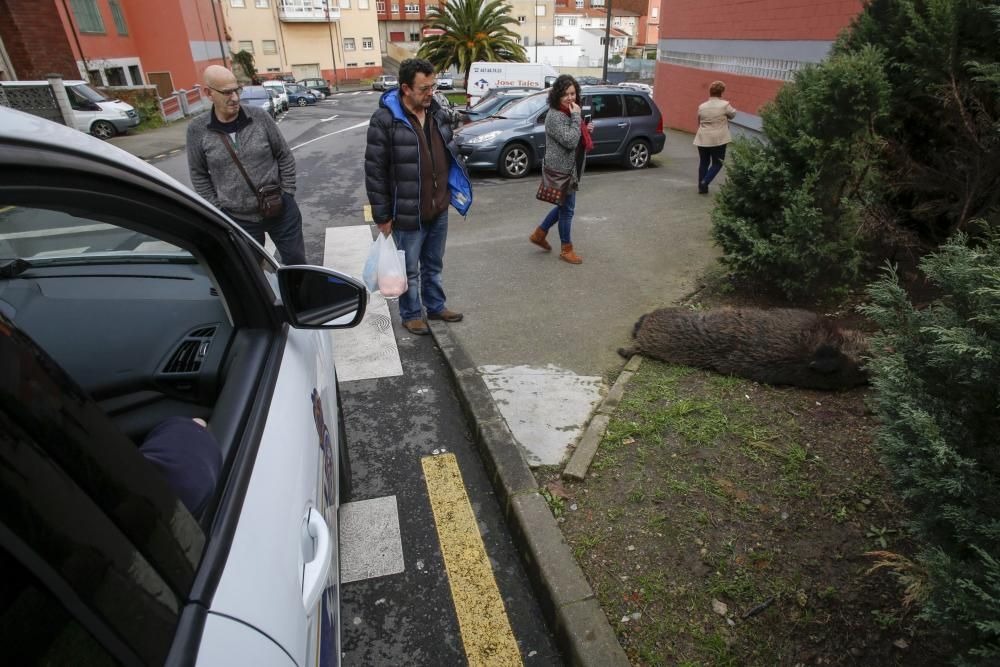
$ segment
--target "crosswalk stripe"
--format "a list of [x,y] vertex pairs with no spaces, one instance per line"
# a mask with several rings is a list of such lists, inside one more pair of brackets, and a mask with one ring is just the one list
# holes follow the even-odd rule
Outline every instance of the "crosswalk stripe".
[[515,667],[523,664],[480,532],[454,454],[446,454],[423,457],[421,461],[442,553],[466,655],[470,667]]
[[[330,331],[333,340],[338,379],[342,382],[402,375],[401,362],[387,302],[379,293],[371,294],[366,313],[362,321],[355,328]],[[372,241],[372,232],[369,224],[326,228],[324,266],[351,275],[360,279]]]

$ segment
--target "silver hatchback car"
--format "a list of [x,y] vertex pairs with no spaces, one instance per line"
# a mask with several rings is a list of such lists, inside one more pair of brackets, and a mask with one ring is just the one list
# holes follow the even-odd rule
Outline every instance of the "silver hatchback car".
[[[647,167],[651,156],[661,152],[665,144],[663,117],[655,102],[645,92],[610,86],[582,86],[584,116],[590,116],[594,124],[592,135],[595,147],[587,156],[587,162],[620,162],[629,170]],[[549,110],[547,101],[548,91],[541,91],[510,104],[495,116],[466,125],[455,133],[460,152],[466,159],[466,166],[471,169],[494,169],[507,178],[521,178],[543,163],[545,148],[545,118]]]

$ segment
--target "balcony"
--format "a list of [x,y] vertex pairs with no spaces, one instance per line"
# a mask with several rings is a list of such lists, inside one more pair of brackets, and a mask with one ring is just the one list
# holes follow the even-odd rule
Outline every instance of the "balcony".
[[279,20],[287,22],[316,22],[339,21],[341,17],[341,11],[336,0],[330,0],[329,11],[320,0],[282,0],[278,6]]

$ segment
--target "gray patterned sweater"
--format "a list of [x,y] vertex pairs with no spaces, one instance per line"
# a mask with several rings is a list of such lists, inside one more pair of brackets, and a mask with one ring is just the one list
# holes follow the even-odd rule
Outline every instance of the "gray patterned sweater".
[[545,124],[546,138],[546,145],[544,161],[544,165],[562,173],[572,173],[574,177],[574,182],[578,183],[583,172],[582,149],[580,148],[582,116],[580,111],[574,111],[570,117],[560,110],[550,108],[546,116]]

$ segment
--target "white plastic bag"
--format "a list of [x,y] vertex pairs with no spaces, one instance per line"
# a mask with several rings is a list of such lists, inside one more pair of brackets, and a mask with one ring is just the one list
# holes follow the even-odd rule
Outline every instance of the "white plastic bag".
[[378,288],[384,298],[395,298],[406,292],[408,288],[405,264],[405,252],[397,249],[392,236],[386,236],[379,249],[379,255],[377,273]]
[[366,286],[370,292],[374,292],[378,290],[378,278],[377,274],[379,253],[384,237],[380,232],[372,243],[369,253],[364,266],[362,278]]

